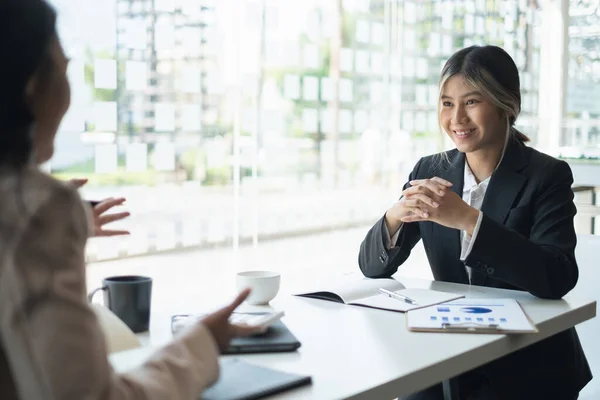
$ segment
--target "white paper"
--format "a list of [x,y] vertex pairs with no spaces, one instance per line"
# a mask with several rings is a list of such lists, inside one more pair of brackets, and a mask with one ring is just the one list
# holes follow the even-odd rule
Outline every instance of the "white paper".
[[304,31],[310,38],[314,40],[318,38],[320,34],[321,30],[320,22],[319,13],[315,10],[307,13],[306,15]]
[[176,244],[176,226],[174,221],[168,221],[162,220],[158,225],[155,230],[156,234],[156,250],[166,250],[175,248]]
[[242,131],[247,132],[254,132],[256,129],[256,110],[253,108],[244,108],[241,113],[241,123]]
[[417,84],[416,87],[416,104],[420,106],[424,106],[428,105],[428,101],[427,96],[428,94],[427,85],[423,84]]
[[381,23],[372,23],[371,26],[371,42],[376,45],[383,45],[384,43],[384,25]]
[[355,4],[356,0],[342,0],[342,6],[343,10],[350,12],[354,12],[355,10]]
[[475,25],[474,16],[470,14],[466,14],[464,18],[464,22],[465,32],[467,34],[473,34],[475,31]]
[[93,108],[93,121],[95,125],[96,131],[106,131],[115,132],[117,129],[117,102],[95,102]]
[[369,6],[370,0],[342,0],[342,9],[350,13],[367,13],[370,11]]
[[402,127],[405,131],[412,132],[414,129],[414,124],[413,113],[411,112],[404,112],[403,114],[402,123]]
[[407,50],[414,50],[416,47],[416,42],[417,38],[416,33],[413,29],[405,29],[404,34],[404,45]]
[[155,103],[155,131],[173,131],[175,128],[175,105],[168,103]]
[[133,49],[137,49],[142,50],[146,48],[148,44],[148,40],[146,28],[146,21],[140,18],[138,19],[124,19],[121,23],[124,31],[122,37],[123,44],[128,48]]
[[175,11],[175,7],[174,0],[154,0],[154,6],[156,11],[168,12],[172,12]]
[[450,35],[443,35],[442,40],[442,47],[443,53],[444,55],[448,55],[452,54],[453,50],[453,45],[452,36]]
[[415,3],[409,2],[404,2],[404,18],[407,23],[413,23],[417,22],[417,6]]
[[415,62],[414,58],[408,57],[407,56],[404,60],[403,65],[403,73],[405,77],[407,77],[411,78],[415,76]]
[[427,113],[423,112],[416,112],[415,115],[415,131],[420,132],[426,132],[427,130]]
[[112,144],[105,145],[95,145],[95,173],[112,173],[117,171],[117,150],[116,145]]
[[316,109],[308,109],[306,108],[302,110],[303,131],[307,133],[312,133],[317,132],[318,128],[318,113]]
[[396,290],[391,290],[392,292],[406,296],[411,299],[416,301],[417,304],[411,304],[401,300],[393,298],[385,294],[379,293],[368,297],[364,297],[349,303],[393,311],[405,312],[421,308],[432,305],[447,302],[463,296],[459,294],[442,292],[428,289],[410,288]]
[[175,30],[173,25],[163,20],[155,25],[155,46],[157,50],[172,50],[175,45]]
[[383,111],[379,108],[376,108],[371,111],[369,121],[369,127],[379,129],[383,127],[385,123]]
[[368,21],[364,20],[357,20],[356,23],[356,39],[358,42],[365,43],[369,43],[370,41],[370,25]]
[[370,0],[355,0],[354,5],[356,11],[362,13],[369,13],[370,11]]
[[182,244],[185,246],[192,246],[200,244],[202,240],[201,220],[191,220],[187,219],[183,221]]
[[185,131],[196,131],[196,132],[201,130],[202,114],[202,106],[199,104],[184,104],[182,107],[181,121],[182,129]]
[[375,81],[371,83],[370,88],[370,99],[373,104],[371,104],[376,106],[376,105],[382,101],[383,95],[383,84],[380,82]]
[[190,27],[180,28],[181,49],[184,51],[186,57],[190,57],[197,56],[201,55],[202,47],[202,30],[199,28]]
[[145,90],[147,86],[147,65],[145,62],[131,61],[126,61],[126,86],[127,90]]
[[332,100],[333,96],[333,90],[332,83],[331,79],[327,77],[323,77],[322,79],[321,77],[321,100],[324,101],[328,101]]
[[184,66],[181,71],[181,90],[185,93],[201,93],[202,88],[201,84],[202,84],[201,80],[202,72],[199,67],[191,66]]
[[331,110],[330,109],[326,109],[321,112],[321,130],[323,133],[330,134],[334,132],[333,119],[333,114]]
[[312,76],[304,76],[303,81],[303,99],[307,101],[314,101],[318,100],[318,84],[319,78]]
[[396,83],[392,83],[390,87],[390,96],[392,104],[397,105],[401,103],[401,97],[402,93],[401,92],[401,88],[400,84]]
[[201,4],[196,1],[198,0],[178,0],[180,9],[181,9],[182,13],[183,14],[189,16],[198,16],[202,10],[201,8]]
[[452,30],[453,28],[453,8],[452,1],[447,1],[443,3],[444,5],[442,11],[442,27],[447,30]]
[[530,72],[521,72],[522,82],[522,88],[528,90],[529,90],[533,89],[532,80],[532,76]]
[[476,24],[477,28],[477,34],[484,35],[486,32],[485,25],[485,21],[484,17],[477,17]]
[[281,135],[285,128],[285,115],[282,111],[275,109],[271,109],[267,110],[264,110],[262,116],[263,128],[266,133],[273,133],[278,136]]
[[154,168],[158,171],[173,171],[175,168],[175,148],[173,143],[169,142],[158,142],[155,146],[153,157],[154,164]]
[[353,56],[354,58],[353,50],[348,48],[342,48],[340,51],[340,70],[343,72],[349,72],[353,71]]
[[343,102],[349,102],[353,101],[353,84],[352,80],[342,78],[344,79],[340,79],[339,84],[339,100]]
[[417,61],[417,77],[421,79],[426,79],[429,77],[428,72],[428,64],[427,59],[423,58],[418,58]]
[[383,66],[383,55],[380,53],[373,52],[372,54],[371,52],[371,69],[372,73],[377,74],[382,72]]
[[504,36],[504,45],[503,47],[506,52],[513,57],[514,57],[514,42],[512,36],[509,34],[508,34]]
[[94,84],[95,88],[102,89],[117,89],[117,67],[116,60],[112,59],[96,59],[94,66]]
[[439,56],[440,52],[441,43],[440,34],[435,32],[431,32],[430,35],[429,51],[429,55],[434,56]]
[[315,290],[297,294],[306,295],[322,292],[327,292],[335,295],[342,299],[342,301],[348,304],[354,301],[374,295],[379,294],[379,288],[383,288],[392,291],[401,290],[405,288],[403,284],[396,280],[387,278],[377,279],[370,279],[366,278],[358,279],[354,275],[314,287]]
[[367,129],[369,124],[369,116],[367,112],[363,110],[357,110],[355,113],[354,117],[354,121],[355,127],[356,132],[361,133]]
[[436,112],[429,112],[428,115],[428,128],[429,132],[433,132],[436,133],[440,132],[440,128],[438,116]]
[[504,29],[508,34],[514,30],[514,21],[509,18],[505,18]]
[[428,104],[432,105],[433,106],[437,106],[437,104],[439,100],[439,89],[437,85],[429,85],[428,88]]
[[127,145],[126,156],[126,167],[127,171],[134,172],[142,172],[147,170],[147,143],[131,143]]
[[68,65],[67,71],[68,79],[73,93],[73,95],[77,95],[80,90],[85,87],[85,73],[84,62],[81,60],[71,60]]
[[312,44],[305,44],[303,51],[303,63],[305,67],[310,68],[319,68],[319,51],[317,46]]
[[295,100],[300,98],[300,76],[288,74],[284,76],[284,96],[289,99],[293,99]]
[[363,50],[356,50],[355,55],[356,58],[355,63],[355,67],[357,72],[362,73],[366,73],[370,72],[369,58],[369,54],[367,51]]
[[85,108],[79,105],[71,105],[61,122],[59,132],[83,132],[85,129]]
[[343,109],[339,111],[339,132],[342,133],[351,133],[352,131],[352,112],[349,110]]
[[300,55],[299,44],[292,43],[283,47],[283,56],[285,65],[288,66],[295,67],[300,64]]
[[536,328],[532,325],[516,300],[512,299],[482,299],[468,298],[453,301],[429,307],[411,311],[408,315],[407,323],[409,328],[440,329],[444,323],[460,327],[488,327],[492,325],[497,325],[499,329],[508,333],[512,331],[523,332],[535,332]]

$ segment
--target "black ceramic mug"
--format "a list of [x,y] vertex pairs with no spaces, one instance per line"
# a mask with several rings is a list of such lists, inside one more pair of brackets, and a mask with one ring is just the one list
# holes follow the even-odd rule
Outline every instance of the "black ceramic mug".
[[89,302],[99,290],[104,292],[104,305],[122,320],[132,331],[136,333],[148,331],[149,327],[152,286],[152,278],[141,276],[116,276],[105,278],[102,282],[103,286],[92,291],[88,296]]

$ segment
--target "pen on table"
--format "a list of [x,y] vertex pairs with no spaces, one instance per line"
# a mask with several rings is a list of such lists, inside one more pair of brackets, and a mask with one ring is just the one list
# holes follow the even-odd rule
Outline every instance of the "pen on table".
[[417,302],[413,299],[407,296],[390,291],[380,287],[379,292],[380,292],[388,296],[398,300],[403,301],[410,304],[417,305]]

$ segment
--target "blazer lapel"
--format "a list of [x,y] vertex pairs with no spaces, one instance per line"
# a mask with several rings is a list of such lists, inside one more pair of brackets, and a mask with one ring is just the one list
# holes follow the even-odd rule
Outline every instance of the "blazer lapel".
[[510,210],[513,206],[514,201],[526,182],[527,178],[518,172],[527,164],[527,159],[524,150],[524,146],[518,142],[511,140],[499,167],[492,176],[488,187],[485,196],[481,209],[484,215],[501,224],[504,223]]
[[[442,280],[459,283],[468,283],[468,277],[464,265],[460,260],[461,245],[460,236],[460,231],[456,229],[448,228],[438,224],[433,224],[437,232],[436,236],[440,240],[436,245],[443,247],[443,254],[447,255],[447,263],[444,267],[444,271],[439,272]],[[440,172],[439,176],[453,183],[451,190],[455,192],[461,199],[463,194],[465,155],[466,154],[456,151],[444,168]]]

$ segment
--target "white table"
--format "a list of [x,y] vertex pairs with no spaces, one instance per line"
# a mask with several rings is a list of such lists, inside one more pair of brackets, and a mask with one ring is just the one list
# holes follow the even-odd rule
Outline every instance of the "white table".
[[[273,308],[286,310],[284,321],[303,344],[298,352],[240,356],[246,361],[290,372],[312,375],[313,385],[294,390],[272,398],[299,399],[390,399],[420,390],[503,356],[594,317],[596,313],[596,302],[568,296],[558,301],[540,300],[526,293],[439,282],[397,278],[408,287],[421,287],[450,292],[463,293],[468,297],[516,298],[539,330],[538,334],[516,336],[436,333],[415,333],[407,331],[404,314],[345,305],[326,301],[281,295],[272,302]],[[151,353],[151,346],[109,356],[113,365],[119,372],[139,364]]]

